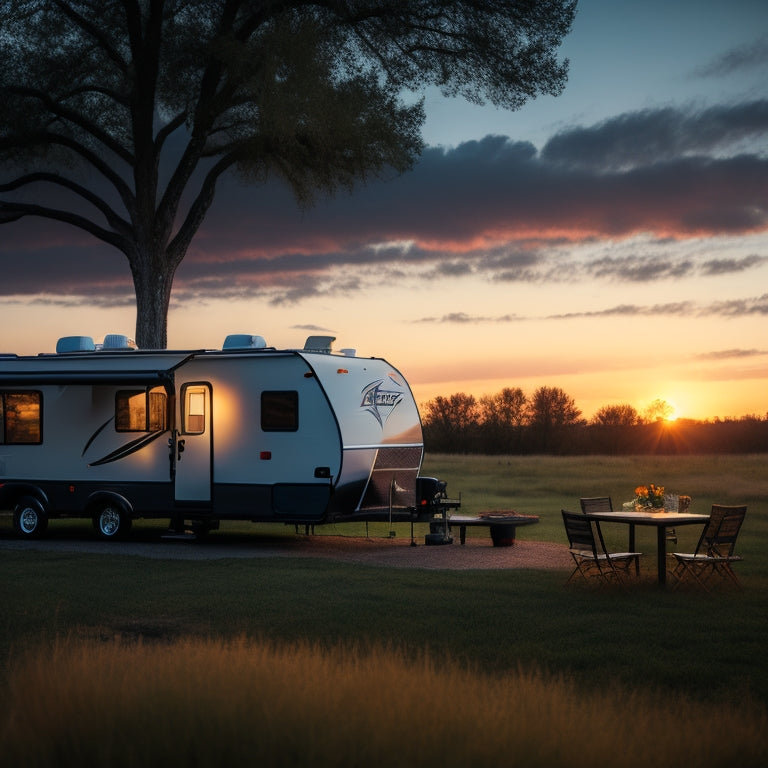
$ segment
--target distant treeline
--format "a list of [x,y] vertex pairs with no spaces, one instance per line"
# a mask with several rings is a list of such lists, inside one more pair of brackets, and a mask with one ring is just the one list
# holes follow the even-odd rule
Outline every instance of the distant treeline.
[[627,404],[603,406],[590,421],[583,419],[572,398],[559,388],[541,387],[529,399],[521,389],[507,388],[496,394],[479,398],[461,393],[434,399],[421,407],[425,448],[429,452],[450,453],[579,455],[584,454],[654,454],[747,453],[768,452],[768,416],[747,415],[723,420],[701,421],[686,419],[670,421],[665,418],[671,408],[666,402],[657,400],[642,415]]

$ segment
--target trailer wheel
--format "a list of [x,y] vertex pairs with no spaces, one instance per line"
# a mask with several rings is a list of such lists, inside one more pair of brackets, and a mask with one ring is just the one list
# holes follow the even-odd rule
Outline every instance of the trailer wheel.
[[93,516],[93,526],[100,538],[108,540],[112,540],[123,537],[129,532],[132,522],[130,515],[116,503],[105,503],[99,507]]
[[41,537],[47,529],[48,523],[48,518],[42,505],[36,498],[29,496],[21,498],[15,506],[13,514],[13,527],[17,535],[26,538],[34,538]]

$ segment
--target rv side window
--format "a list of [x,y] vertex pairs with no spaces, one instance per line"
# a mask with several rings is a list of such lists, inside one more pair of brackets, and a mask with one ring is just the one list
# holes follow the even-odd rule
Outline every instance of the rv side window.
[[207,395],[209,390],[207,385],[185,385],[182,389],[182,404],[183,412],[182,416],[183,430],[183,434],[204,434],[206,427],[206,417]]
[[298,391],[263,391],[261,397],[261,430],[266,431],[298,431]]
[[42,410],[41,405],[42,397],[40,392],[1,392],[0,397],[0,442],[6,444],[39,444],[42,440]]
[[151,390],[122,390],[117,392],[115,423],[117,432],[130,431],[164,431],[167,427],[167,396],[165,390],[161,388],[156,388]]

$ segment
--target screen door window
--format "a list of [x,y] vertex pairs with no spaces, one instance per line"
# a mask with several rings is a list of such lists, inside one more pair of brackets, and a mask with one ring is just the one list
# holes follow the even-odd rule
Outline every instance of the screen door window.
[[205,432],[206,424],[206,413],[208,405],[208,390],[206,386],[200,385],[188,385],[184,388],[183,403],[184,410],[183,417],[183,432],[186,434],[201,434]]

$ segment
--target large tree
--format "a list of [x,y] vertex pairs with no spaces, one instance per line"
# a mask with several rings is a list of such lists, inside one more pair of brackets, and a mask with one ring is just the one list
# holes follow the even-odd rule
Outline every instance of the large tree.
[[309,204],[318,192],[329,193],[393,170],[401,173],[414,165],[422,148],[423,105],[413,95],[435,85],[445,94],[514,109],[539,93],[558,94],[564,86],[568,63],[557,59],[557,50],[575,14],[575,0],[381,0],[272,1],[236,0],[0,0],[0,224],[36,215],[76,226],[120,250],[128,258],[137,298],[136,338],[140,346],[162,348],[166,343],[167,314],[174,275],[213,200],[218,179],[229,171],[249,182],[264,182],[271,174],[284,178],[301,204]]
[[529,428],[531,441],[535,449],[545,452],[565,450],[565,438],[575,427],[582,424],[581,411],[577,408],[574,400],[562,388],[542,386],[537,389],[529,400]]
[[527,418],[528,399],[521,388],[506,387],[494,394],[482,396],[479,401],[480,419],[482,423],[482,431],[487,443],[489,452],[508,453],[519,450],[524,425]]

